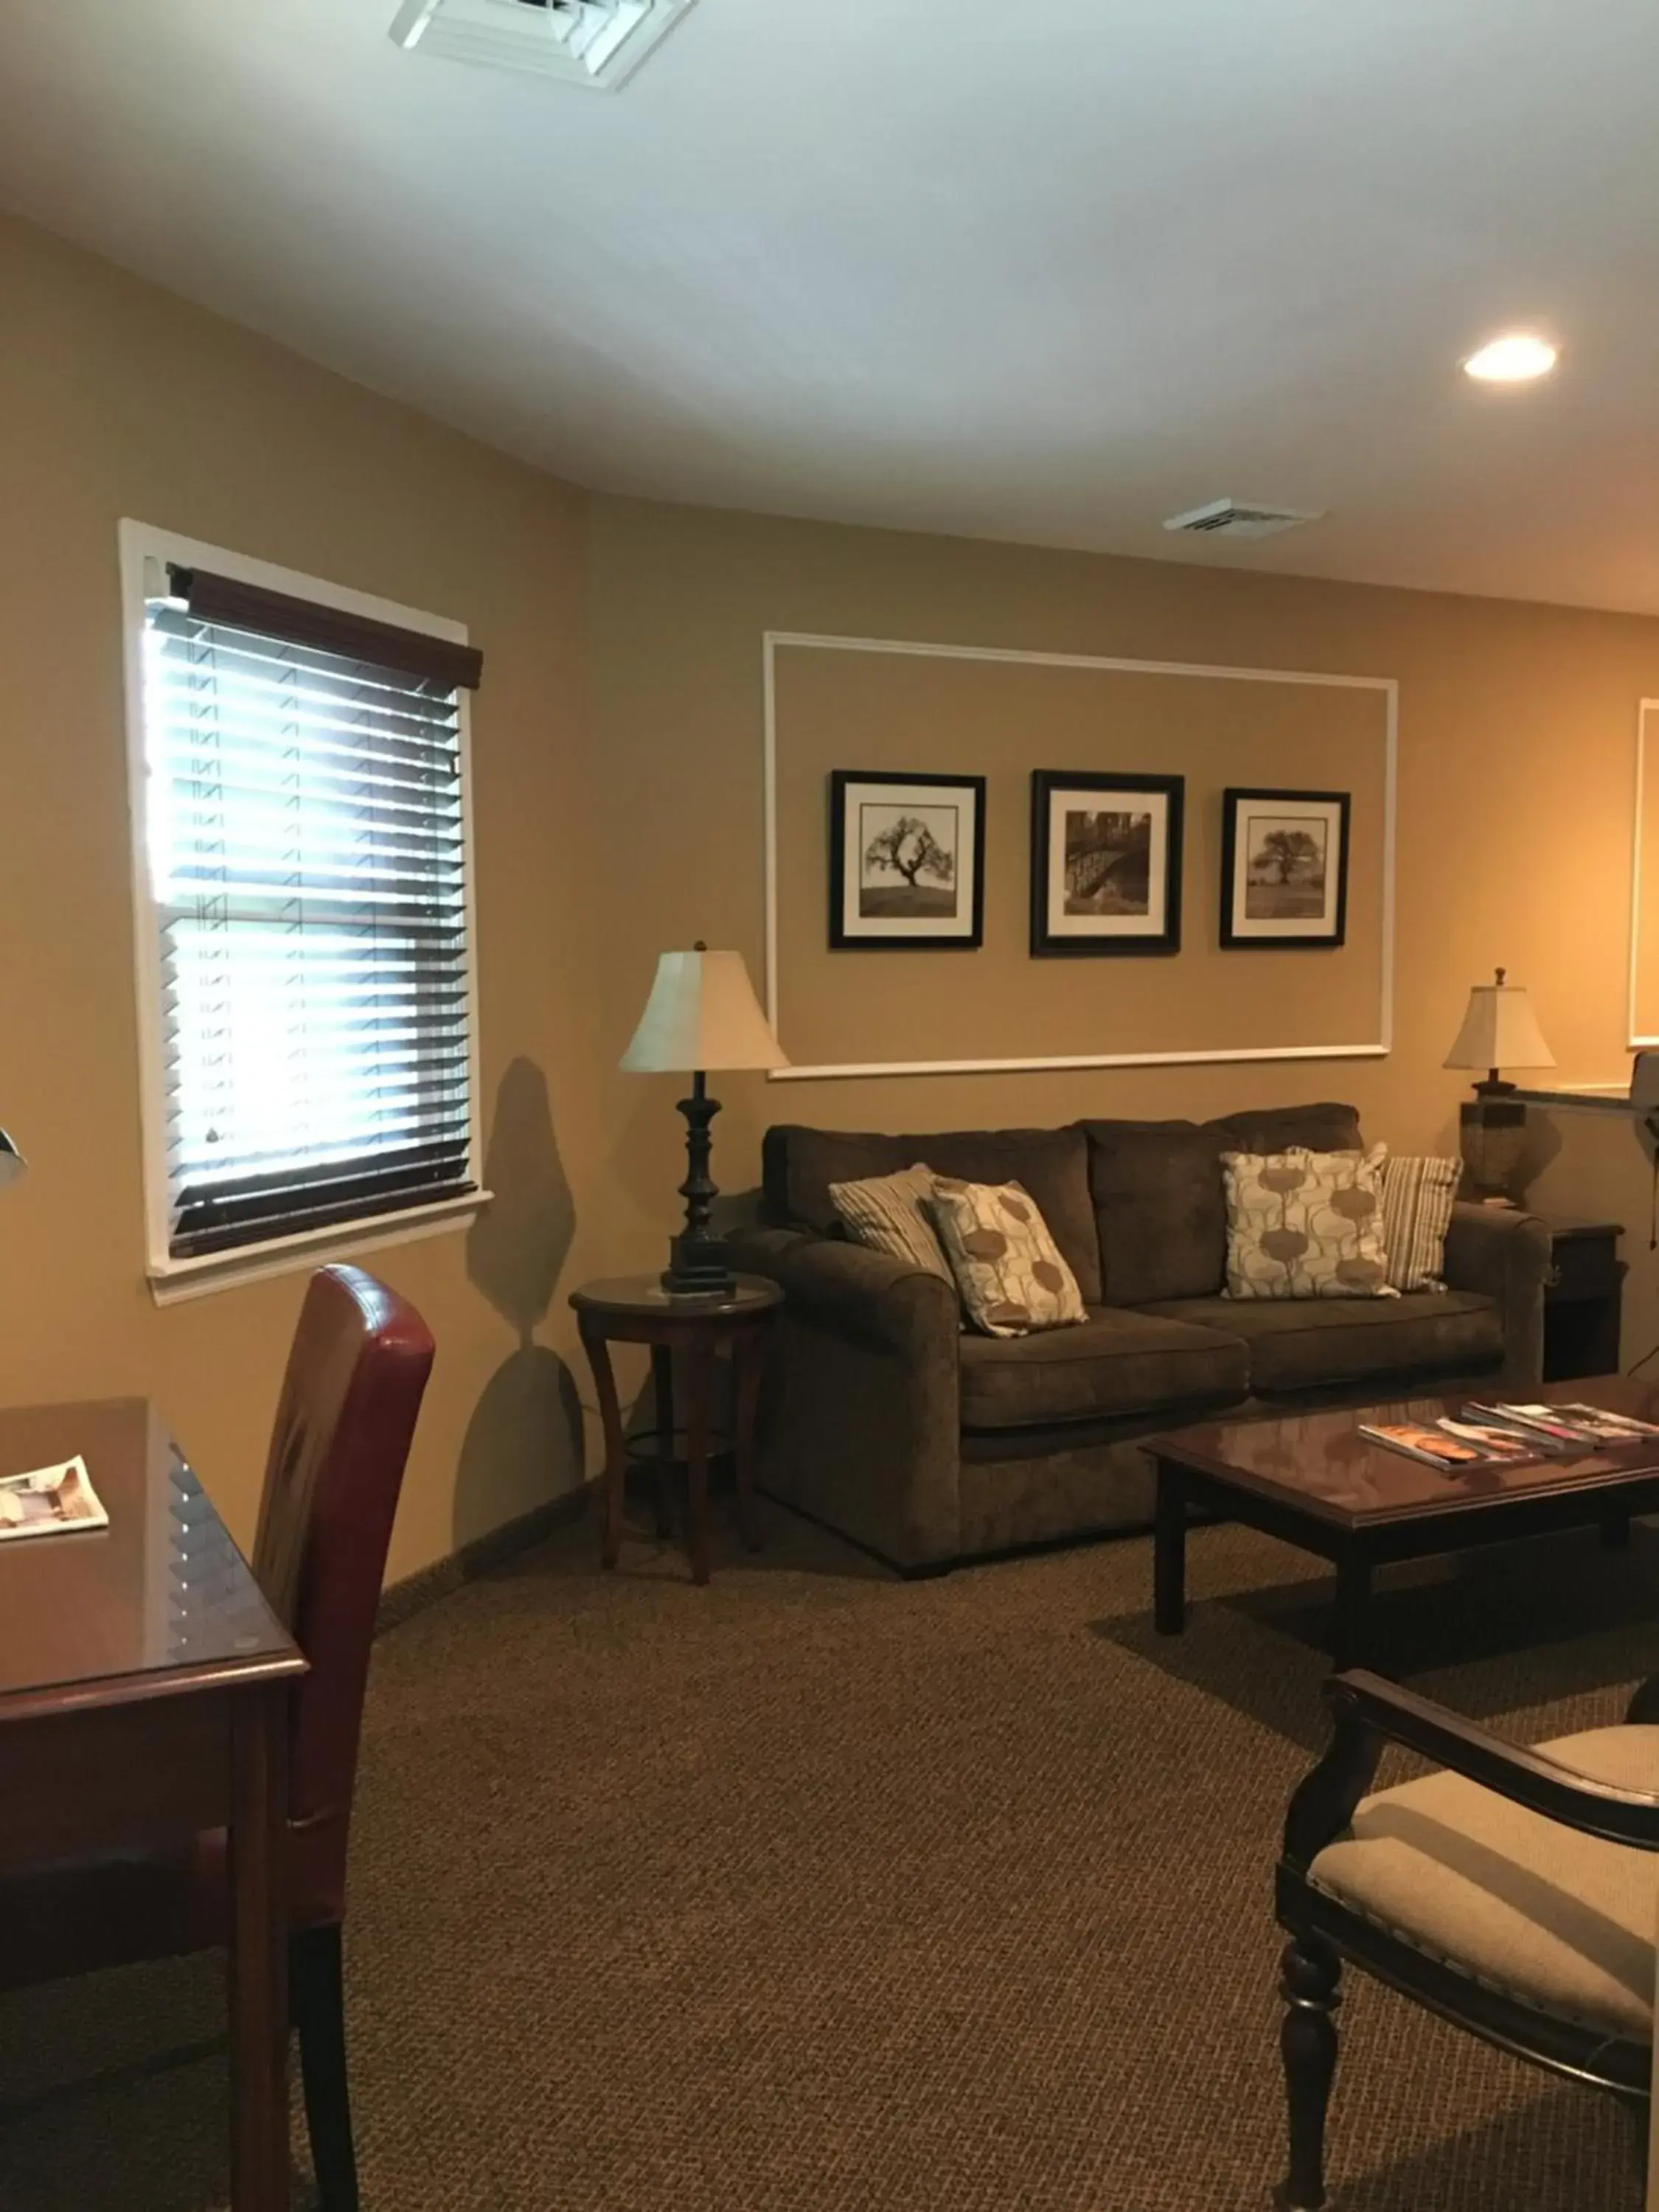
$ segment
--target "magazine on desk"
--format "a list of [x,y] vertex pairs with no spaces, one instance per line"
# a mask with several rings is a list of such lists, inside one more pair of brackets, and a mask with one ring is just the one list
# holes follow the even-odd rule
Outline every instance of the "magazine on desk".
[[57,1535],[108,1527],[108,1516],[92,1484],[82,1457],[77,1455],[71,1461],[15,1475],[0,1477],[0,1541]]

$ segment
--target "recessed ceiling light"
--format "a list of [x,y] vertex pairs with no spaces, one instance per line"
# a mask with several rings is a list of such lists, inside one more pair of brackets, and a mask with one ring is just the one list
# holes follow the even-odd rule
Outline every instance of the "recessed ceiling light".
[[1464,361],[1462,367],[1468,376],[1477,380],[1508,383],[1528,380],[1547,374],[1557,364],[1558,349],[1547,340],[1530,332],[1507,333],[1487,343]]

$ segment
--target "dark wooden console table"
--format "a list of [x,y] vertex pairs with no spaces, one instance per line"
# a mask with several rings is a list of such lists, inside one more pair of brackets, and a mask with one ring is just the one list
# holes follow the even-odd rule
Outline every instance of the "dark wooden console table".
[[1615,1373],[1620,1364],[1621,1297],[1626,1266],[1617,1253],[1623,1224],[1609,1221],[1574,1219],[1542,1215],[1553,1243],[1553,1266],[1545,1292],[1543,1379],[1548,1382]]

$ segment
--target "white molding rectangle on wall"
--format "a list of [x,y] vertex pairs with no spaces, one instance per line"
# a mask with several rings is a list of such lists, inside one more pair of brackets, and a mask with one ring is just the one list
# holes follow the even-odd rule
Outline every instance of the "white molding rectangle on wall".
[[1627,1048],[1633,1049],[1659,1047],[1659,1034],[1641,1032],[1638,1029],[1639,944],[1642,908],[1643,817],[1646,777],[1645,750],[1650,716],[1659,729],[1659,698],[1644,697],[1638,704],[1632,840],[1632,866],[1627,986]]
[[1385,757],[1381,896],[1380,1018],[1376,1040],[1348,1044],[1211,1048],[975,1060],[793,1065],[770,1072],[769,1081],[1013,1073],[1074,1069],[1382,1057],[1391,1050],[1393,1023],[1395,836],[1399,690],[1398,679],[1324,673],[769,631],[763,634],[763,690],[764,943],[766,1006],[775,1033],[778,1030],[781,1000],[778,933],[777,715],[776,654],[784,648],[957,659],[1376,691],[1385,702]]

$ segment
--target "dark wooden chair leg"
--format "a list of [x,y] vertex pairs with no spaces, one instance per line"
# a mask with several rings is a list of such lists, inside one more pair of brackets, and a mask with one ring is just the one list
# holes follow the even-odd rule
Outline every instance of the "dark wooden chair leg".
[[1274,2200],[1281,2212],[1324,2212],[1329,2203],[1324,2185],[1324,2144],[1326,2118],[1339,2045],[1333,2013],[1340,2001],[1340,1962],[1334,1950],[1320,1938],[1309,1936],[1292,1940],[1282,1954],[1281,1994],[1287,2007],[1280,2031],[1289,2130],[1289,2172]]
[[299,2039],[303,2094],[321,2212],[359,2212],[359,2194],[350,2115],[344,2024],[342,1931],[337,1924],[297,1930],[290,1937],[289,1975],[292,2013]]

